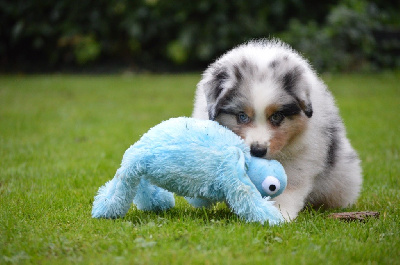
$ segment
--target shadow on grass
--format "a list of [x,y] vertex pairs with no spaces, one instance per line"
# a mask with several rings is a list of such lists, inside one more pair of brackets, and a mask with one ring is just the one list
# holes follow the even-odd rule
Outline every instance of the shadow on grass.
[[[224,203],[220,202],[210,208],[196,208],[187,203],[184,199],[179,197],[177,199],[177,203],[175,207],[165,211],[154,212],[152,211],[146,211],[138,210],[133,204],[127,215],[121,220],[129,222],[136,226],[144,226],[149,224],[154,225],[158,225],[165,222],[182,223],[195,223],[203,225],[205,224],[222,225],[226,225],[234,223],[240,224],[247,223],[238,216]],[[320,218],[325,219],[332,213],[340,211],[346,211],[346,209],[326,209],[322,207],[315,208],[308,204],[299,214],[295,221],[298,222],[318,219]]]
[[155,212],[149,211],[144,211],[138,210],[134,207],[130,210],[124,218],[125,222],[126,221],[132,222],[133,225],[145,225],[149,223],[159,222],[163,222],[163,220],[168,220],[168,222],[183,222],[205,224],[228,224],[232,222],[239,222],[243,221],[235,214],[223,203],[218,203],[214,206],[210,208],[197,208],[193,207],[186,203],[188,205],[182,205],[182,203],[178,203],[175,207],[166,211]]

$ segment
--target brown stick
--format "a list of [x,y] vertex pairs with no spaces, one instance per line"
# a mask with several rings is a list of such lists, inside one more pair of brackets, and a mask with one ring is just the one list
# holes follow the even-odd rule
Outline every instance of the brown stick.
[[339,219],[339,220],[348,221],[359,221],[364,222],[370,218],[379,218],[380,213],[378,212],[367,211],[363,211],[361,212],[353,212],[333,213],[329,215],[328,214],[328,218]]

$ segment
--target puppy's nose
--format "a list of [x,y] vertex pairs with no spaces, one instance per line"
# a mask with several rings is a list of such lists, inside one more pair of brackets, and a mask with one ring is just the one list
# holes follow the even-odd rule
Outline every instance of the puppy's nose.
[[257,157],[261,157],[265,156],[267,152],[267,148],[262,146],[258,144],[253,144],[255,145],[251,145],[250,150],[251,155]]

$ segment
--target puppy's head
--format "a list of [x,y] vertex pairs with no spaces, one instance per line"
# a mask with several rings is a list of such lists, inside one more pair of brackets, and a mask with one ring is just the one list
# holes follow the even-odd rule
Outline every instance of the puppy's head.
[[305,60],[287,46],[277,41],[268,42],[263,41],[259,42],[253,42],[237,47],[221,57],[206,70],[198,87],[203,90],[206,96],[209,119],[214,120],[227,127],[243,138],[250,147],[252,156],[271,158],[278,158],[283,152],[307,127],[308,120],[312,117],[313,111],[310,95],[309,75],[312,71]]

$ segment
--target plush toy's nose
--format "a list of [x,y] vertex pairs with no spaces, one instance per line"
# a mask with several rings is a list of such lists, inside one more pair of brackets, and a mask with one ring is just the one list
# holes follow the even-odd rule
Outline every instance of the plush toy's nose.
[[277,178],[272,176],[268,176],[262,183],[262,189],[270,196],[271,196],[278,192],[280,188],[280,182]]

